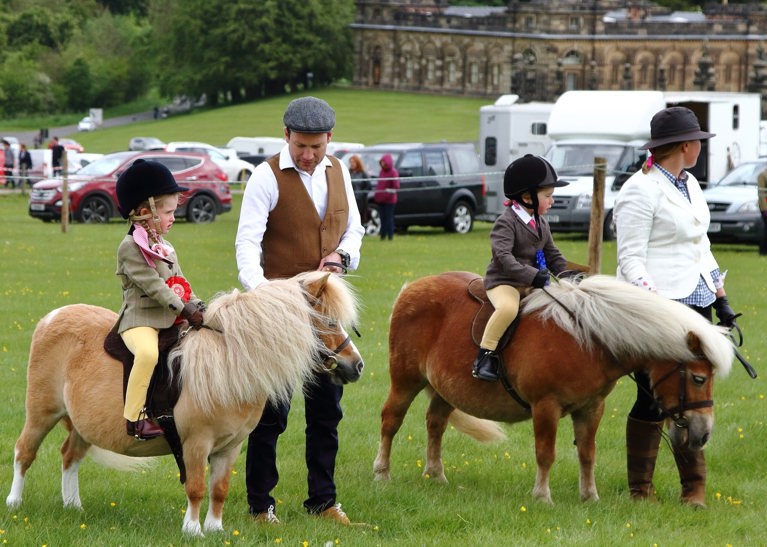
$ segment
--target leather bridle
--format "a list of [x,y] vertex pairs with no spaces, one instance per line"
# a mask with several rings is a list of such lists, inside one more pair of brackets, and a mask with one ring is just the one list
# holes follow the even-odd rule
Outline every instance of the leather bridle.
[[[678,400],[678,404],[671,408],[665,408],[661,403],[658,397],[655,397],[655,403],[661,411],[664,417],[670,418],[678,429],[687,429],[689,426],[689,421],[683,413],[687,410],[693,410],[703,408],[711,408],[714,404],[713,399],[693,402],[687,402],[687,376],[690,374],[687,369],[689,364],[679,362],[675,367],[664,375],[652,386],[650,391],[654,393],[657,387],[676,373],[679,375]],[[705,357],[698,356],[702,359]]]

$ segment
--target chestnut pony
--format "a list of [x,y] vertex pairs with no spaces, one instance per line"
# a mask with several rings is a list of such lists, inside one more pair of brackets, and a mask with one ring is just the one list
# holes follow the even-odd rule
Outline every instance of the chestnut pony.
[[604,400],[620,377],[641,370],[649,373],[655,396],[677,425],[669,430],[672,445],[700,449],[708,441],[713,427],[712,388],[714,374],[728,374],[734,352],[722,329],[714,326],[686,306],[607,276],[590,276],[579,282],[562,280],[535,292],[523,300],[519,325],[511,343],[503,350],[506,377],[520,401],[508,394],[502,382],[487,382],[472,378],[471,365],[478,349],[470,331],[480,303],[467,291],[470,282],[481,287],[481,278],[469,272],[450,272],[422,278],[404,286],[396,300],[391,317],[389,341],[390,390],[383,406],[380,445],[374,464],[375,479],[389,479],[391,444],[413,399],[424,389],[430,398],[426,419],[428,442],[423,474],[442,482],[446,481],[441,456],[441,439],[449,421],[461,431],[483,441],[503,437],[497,422],[513,423],[533,419],[537,468],[533,497],[552,504],[548,475],[555,458],[555,443],[559,418],[571,415],[580,466],[580,498],[584,500],[598,500],[594,474],[596,432],[604,410]]
[[[290,279],[271,281],[250,292],[233,291],[213,298],[204,316],[208,329],[187,332],[170,356],[181,358],[180,378],[183,388],[173,413],[182,443],[187,476],[185,488],[188,501],[182,531],[193,536],[203,536],[199,510],[205,491],[205,467],[210,465],[210,502],[204,525],[206,531],[223,531],[222,512],[234,463],[244,440],[258,422],[267,401],[289,400],[292,390],[308,380],[315,370],[328,370],[339,383],[358,380],[363,367],[362,359],[343,327],[355,324],[358,304],[350,286],[338,276],[314,271]],[[48,313],[37,325],[32,339],[28,369],[25,424],[15,446],[14,479],[6,503],[13,508],[21,503],[25,476],[45,436],[61,421],[69,433],[62,446],[62,493],[64,505],[81,508],[77,471],[89,448],[96,461],[117,467],[133,467],[142,460],[124,457],[146,457],[170,454],[169,446],[163,437],[141,442],[126,435],[122,396],[123,366],[103,352],[103,340],[118,318],[114,311],[76,303]]]

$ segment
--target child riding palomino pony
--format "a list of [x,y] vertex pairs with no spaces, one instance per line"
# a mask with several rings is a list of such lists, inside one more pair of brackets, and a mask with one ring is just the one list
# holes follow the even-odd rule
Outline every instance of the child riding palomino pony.
[[[357,318],[357,301],[348,284],[336,275],[312,271],[286,280],[275,280],[247,293],[236,291],[218,296],[210,304],[204,317],[211,329],[191,330],[171,353],[171,359],[179,356],[182,391],[173,411],[182,445],[187,477],[185,486],[188,502],[182,530],[188,534],[201,537],[200,507],[205,491],[205,468],[210,465],[210,502],[204,525],[206,531],[223,531],[222,513],[232,469],[243,442],[257,424],[268,401],[286,401],[297,386],[310,380],[314,371],[323,370],[342,383],[358,381],[363,367],[362,359],[343,326],[353,326]],[[12,508],[21,504],[24,478],[45,436],[61,421],[69,433],[62,446],[62,493],[64,505],[81,508],[77,470],[89,449],[99,447],[102,463],[126,463],[118,455],[142,457],[170,454],[169,445],[162,436],[142,443],[125,435],[122,388],[123,366],[104,352],[103,341],[118,316],[113,312],[99,307],[77,304],[53,310],[38,323],[33,336],[29,359],[25,425],[15,446],[14,479],[6,504]]]

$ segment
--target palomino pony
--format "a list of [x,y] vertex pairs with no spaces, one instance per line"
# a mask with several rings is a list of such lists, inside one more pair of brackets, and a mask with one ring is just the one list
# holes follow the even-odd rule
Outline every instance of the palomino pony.
[[[181,358],[180,378],[183,388],[173,412],[182,444],[187,476],[185,487],[188,503],[182,532],[201,537],[200,507],[205,491],[205,467],[210,465],[210,502],[204,525],[206,531],[223,531],[222,511],[233,466],[244,440],[257,424],[267,401],[288,401],[294,388],[310,380],[314,371],[327,370],[339,383],[359,380],[364,362],[344,328],[357,322],[357,301],[349,285],[336,275],[312,271],[289,279],[272,281],[250,292],[235,291],[214,297],[205,314],[205,323],[212,328],[189,332],[170,355]],[[25,476],[45,436],[61,420],[69,433],[62,447],[62,495],[65,506],[81,507],[77,472],[81,461],[91,447],[103,449],[93,454],[104,463],[123,464],[130,460],[116,455],[143,457],[170,454],[170,448],[163,437],[141,442],[126,435],[123,414],[122,365],[103,352],[103,340],[118,318],[114,312],[99,307],[77,304],[53,310],[38,323],[33,336],[29,358],[25,425],[15,446],[14,477],[7,505],[13,507],[21,503]]]
[[700,450],[711,435],[713,423],[712,387],[714,374],[728,374],[734,350],[723,332],[686,306],[607,276],[592,276],[579,282],[564,280],[534,292],[523,301],[521,319],[512,341],[502,352],[509,393],[501,382],[486,382],[472,378],[470,366],[478,348],[472,337],[472,324],[480,304],[467,291],[470,281],[482,288],[478,275],[465,272],[449,272],[416,280],[402,289],[393,307],[389,339],[390,391],[383,407],[380,444],[374,464],[375,479],[389,479],[391,444],[415,396],[425,388],[430,398],[426,420],[428,436],[426,463],[423,474],[445,482],[441,453],[442,437],[449,419],[457,429],[484,441],[503,436],[495,422],[514,423],[533,418],[537,470],[533,497],[552,504],[548,475],[555,458],[555,442],[559,418],[571,415],[580,465],[580,498],[584,500],[598,500],[594,474],[596,432],[604,410],[604,400],[620,377],[641,370],[648,371],[657,401],[677,425],[669,430],[673,446]]

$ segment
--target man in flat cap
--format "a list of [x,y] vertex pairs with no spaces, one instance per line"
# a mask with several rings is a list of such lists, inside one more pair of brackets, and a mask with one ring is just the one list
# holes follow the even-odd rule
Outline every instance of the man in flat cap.
[[[270,279],[290,277],[309,270],[323,270],[339,274],[358,267],[363,231],[347,167],[337,159],[325,154],[335,123],[335,113],[326,101],[313,97],[301,97],[290,102],[283,117],[286,144],[279,153],[256,167],[245,189],[235,246],[240,281],[246,290],[253,290]],[[351,523],[336,499],[334,474],[338,443],[337,427],[342,417],[340,402],[343,391],[342,386],[334,384],[327,374],[318,374],[314,382],[305,387],[306,445],[306,461],[308,472],[308,497],[303,504],[309,513],[345,524]],[[278,525],[272,489],[277,485],[276,447],[279,435],[286,429],[290,404],[277,406],[267,404],[259,424],[249,437],[246,464],[246,481],[249,510],[256,520]]]

